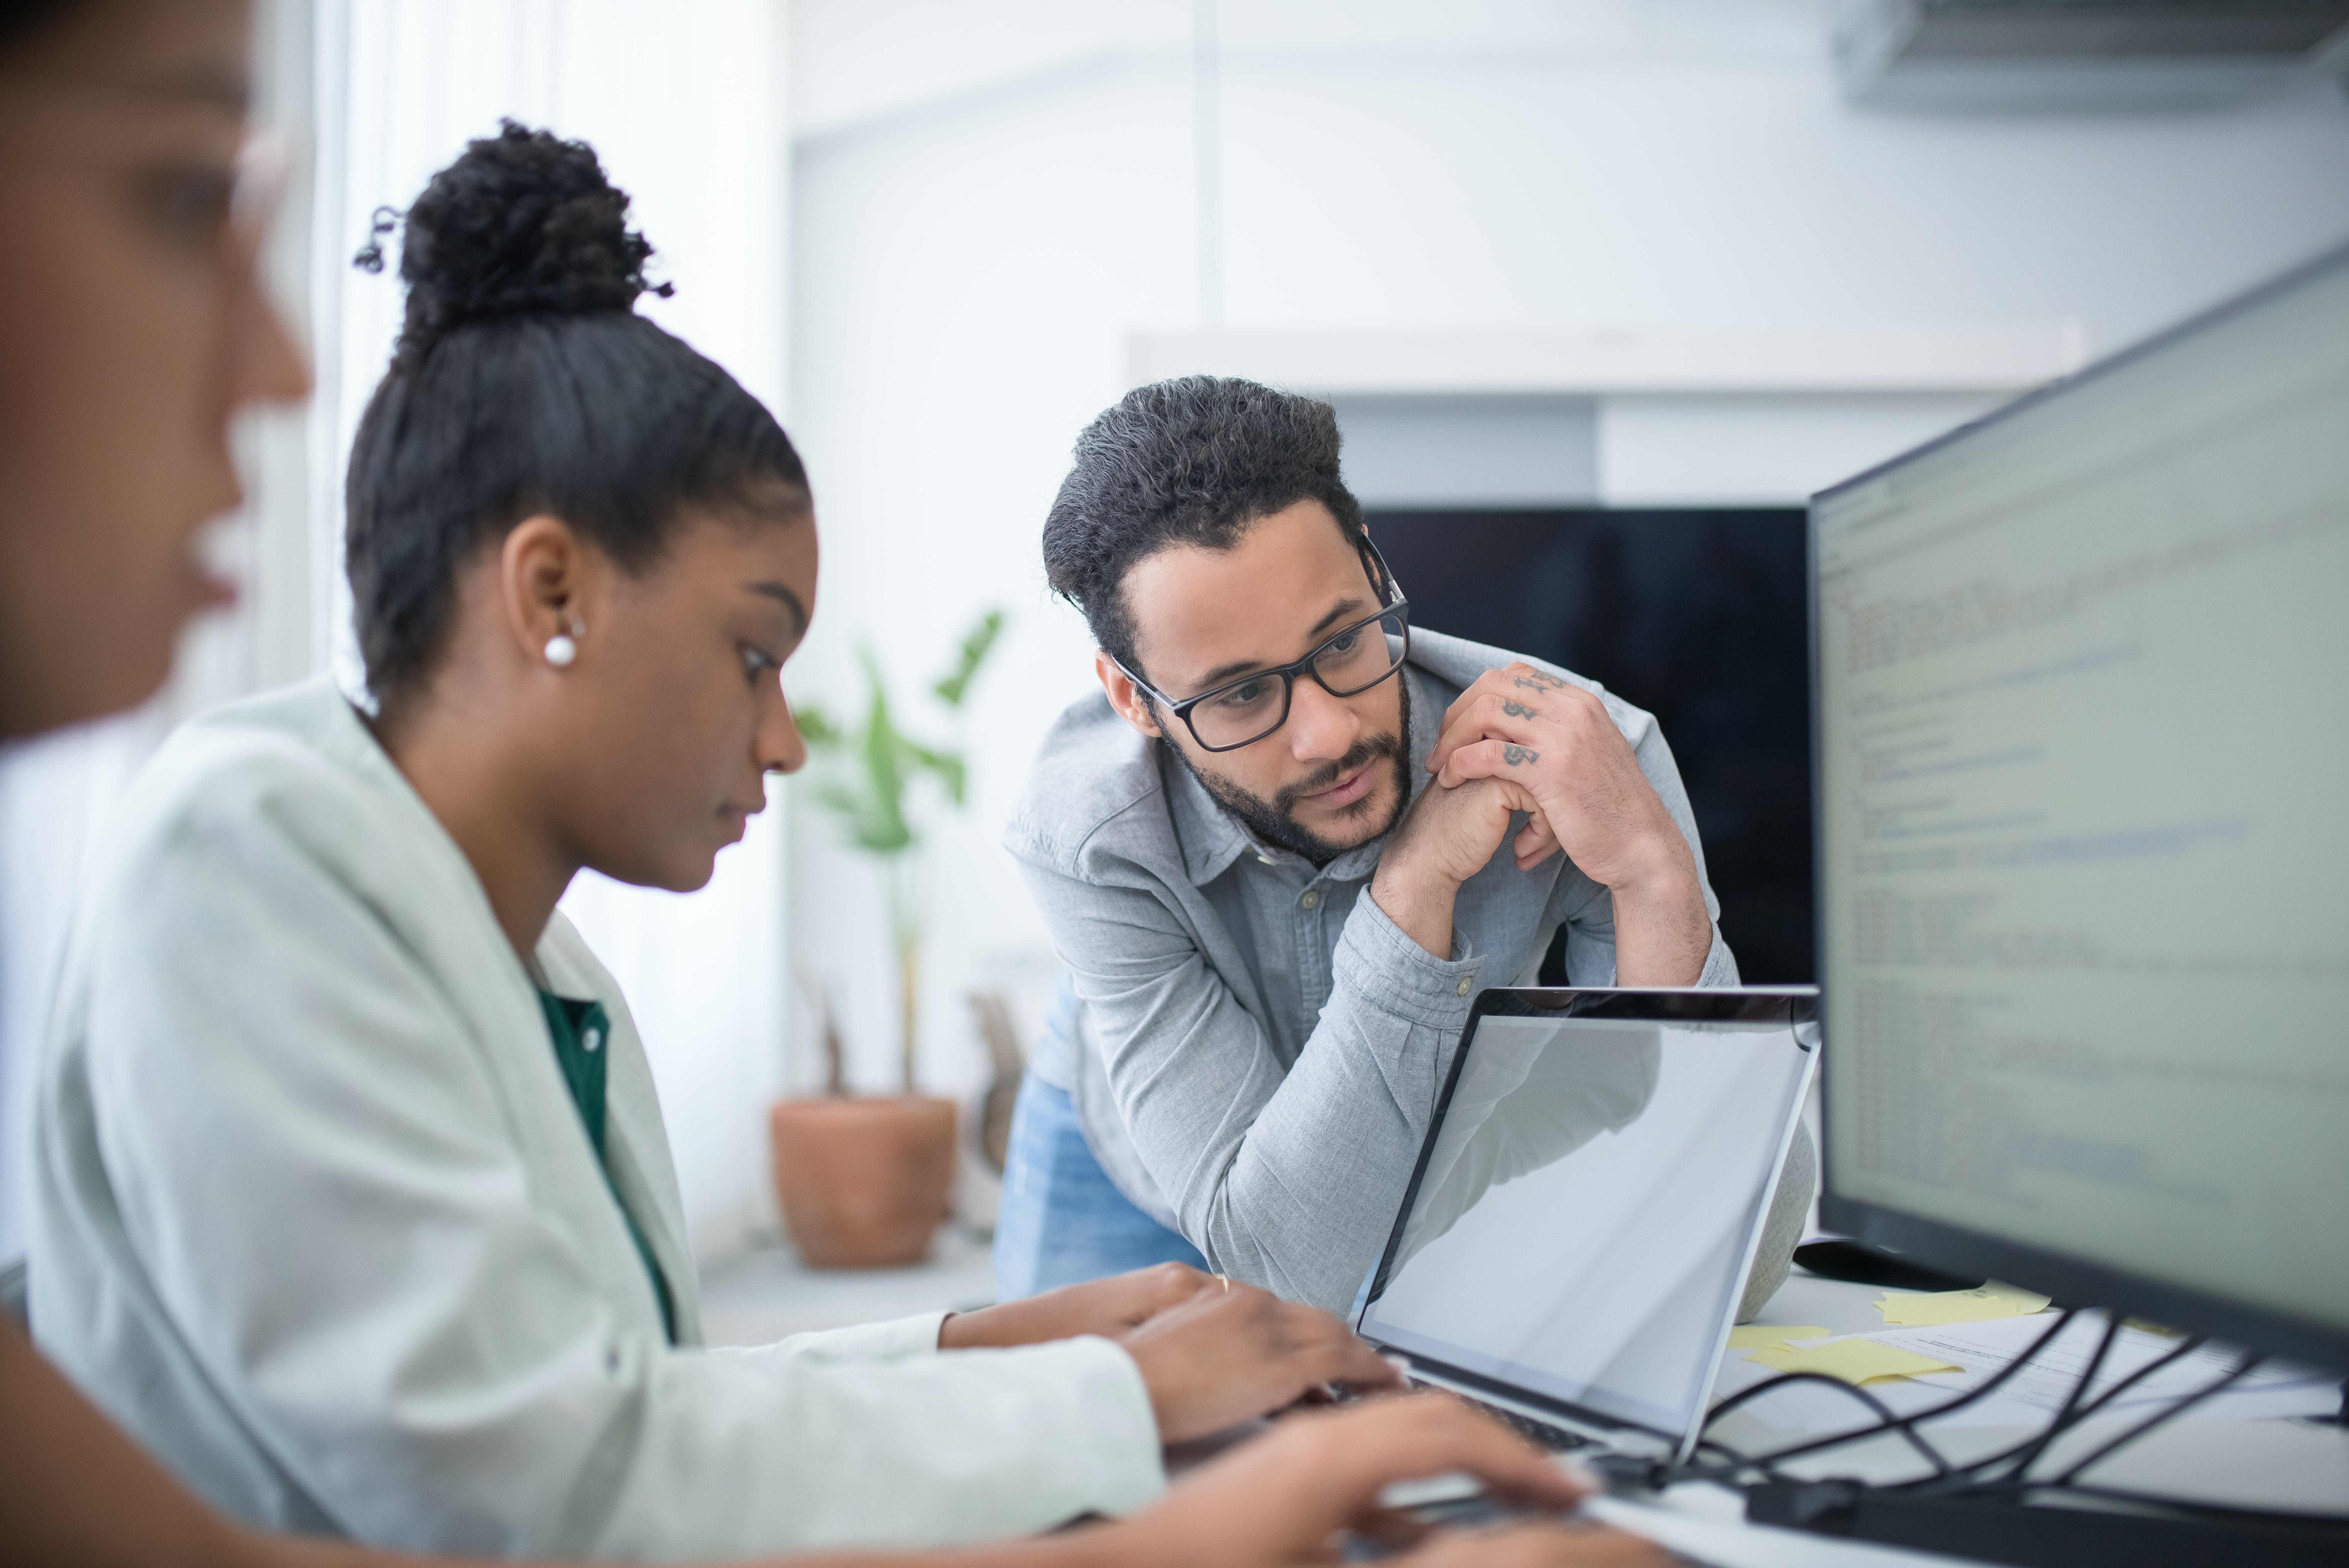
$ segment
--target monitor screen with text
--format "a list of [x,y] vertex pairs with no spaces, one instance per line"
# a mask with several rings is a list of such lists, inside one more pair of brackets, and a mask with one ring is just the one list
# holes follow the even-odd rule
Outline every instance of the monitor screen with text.
[[2349,257],[2317,267],[1814,500],[1824,1006],[1831,1193],[2334,1329],[2349,1327]]

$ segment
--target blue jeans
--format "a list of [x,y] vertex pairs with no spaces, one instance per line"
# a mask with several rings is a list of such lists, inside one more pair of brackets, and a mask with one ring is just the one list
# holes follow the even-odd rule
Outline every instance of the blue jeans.
[[1030,1073],[1022,1083],[1013,1119],[993,1253],[999,1301],[1016,1300],[1058,1287],[1174,1260],[1205,1270],[1206,1260],[1182,1235],[1160,1224],[1127,1199],[1107,1177],[1087,1144],[1070,1095]]

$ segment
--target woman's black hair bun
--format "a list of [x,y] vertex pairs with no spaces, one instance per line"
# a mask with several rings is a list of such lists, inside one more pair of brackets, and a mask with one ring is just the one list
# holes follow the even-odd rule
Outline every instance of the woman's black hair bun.
[[609,182],[592,147],[506,120],[497,135],[471,141],[463,154],[437,174],[407,213],[400,270],[408,293],[400,355],[412,357],[453,328],[469,322],[529,314],[626,312],[647,289],[667,295],[669,284],[649,285],[643,274],[653,247],[625,222],[630,198]]

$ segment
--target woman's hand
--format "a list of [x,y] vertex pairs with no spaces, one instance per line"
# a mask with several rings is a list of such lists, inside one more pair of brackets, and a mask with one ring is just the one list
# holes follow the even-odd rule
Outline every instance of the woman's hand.
[[1330,1383],[1369,1389],[1393,1387],[1400,1380],[1394,1369],[1331,1315],[1178,1264],[1167,1264],[948,1318],[941,1326],[939,1346],[945,1350],[1019,1346],[1090,1334],[1117,1340],[1143,1374],[1164,1442],[1174,1443],[1216,1432],[1319,1394]]
[[1300,1413],[1203,1467],[1144,1512],[1090,1535],[1102,1560],[1139,1565],[1215,1563],[1220,1568],[1278,1568],[1337,1562],[1331,1538],[1347,1528],[1392,1542],[1421,1540],[1417,1550],[1396,1561],[1418,1568],[1661,1568],[1668,1559],[1648,1542],[1617,1532],[1568,1522],[1533,1522],[1490,1530],[1430,1532],[1378,1503],[1381,1489],[1393,1482],[1461,1471],[1475,1477],[1501,1502],[1561,1513],[1578,1503],[1582,1491],[1549,1457],[1447,1395],[1387,1398],[1337,1412]]
[[949,1349],[1014,1346],[1087,1335],[1120,1339],[1146,1321],[1191,1299],[1204,1289],[1224,1287],[1217,1277],[1176,1263],[1168,1263],[967,1313],[951,1314],[940,1327],[939,1348]]
[[1395,1387],[1402,1380],[1397,1370],[1334,1317],[1321,1310],[1287,1302],[1261,1289],[1213,1280],[1184,1304],[1151,1318],[1119,1340],[1143,1374],[1164,1442],[1175,1443],[1214,1433],[1320,1395],[1332,1383],[1370,1390]]
[[1637,1536],[1615,1531],[1552,1524],[1518,1524],[1490,1530],[1438,1532],[1425,1545],[1396,1560],[1400,1568],[1662,1568],[1672,1560],[1651,1543]]

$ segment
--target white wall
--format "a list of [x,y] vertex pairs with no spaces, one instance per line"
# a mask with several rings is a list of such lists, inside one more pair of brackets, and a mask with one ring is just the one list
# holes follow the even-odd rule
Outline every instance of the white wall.
[[[471,138],[494,133],[502,115],[592,142],[612,180],[632,196],[631,217],[657,247],[651,273],[676,285],[673,298],[645,297],[638,310],[690,342],[786,414],[790,190],[785,25],[781,0],[322,0],[322,71],[340,80],[337,223],[319,242],[339,267],[366,239],[368,216],[378,205],[404,206]],[[731,1251],[772,1221],[763,1119],[781,1071],[783,828],[770,812],[721,860],[711,885],[683,898],[582,875],[562,905],[622,984],[641,1027],[662,1099],[692,1240],[703,1256]],[[388,356],[403,300],[390,267],[377,278],[342,271],[340,331],[323,386],[337,467]],[[348,592],[337,571],[330,620],[339,632],[348,624]],[[344,633],[336,668],[356,686],[355,655]]]
[[[1900,117],[1846,110],[1829,79],[1822,9],[1803,0],[1633,0],[1417,5],[1389,0],[1132,1],[795,0],[793,428],[818,484],[827,568],[814,636],[788,685],[838,704],[854,689],[851,649],[867,638],[904,683],[928,673],[977,607],[999,602],[1014,617],[1000,660],[978,692],[974,808],[941,838],[927,1049],[934,1081],[959,1087],[979,1073],[957,996],[976,978],[1046,975],[1045,937],[996,838],[1042,728],[1092,678],[1081,624],[1043,594],[1036,536],[1078,428],[1125,389],[1126,345],[1135,332],[1643,327],[2080,327],[2095,352],[2124,343],[2349,234],[2349,100],[2325,81],[2228,111],[2094,117]],[[1613,499],[1793,499],[1829,468],[1867,464],[1981,406],[1961,398],[1616,406],[1600,418],[1600,491]],[[894,1041],[876,905],[863,865],[828,848],[828,823],[795,814],[794,947],[846,993],[845,1024],[867,1084],[884,1085]],[[1772,465],[1797,427],[1808,456]]]

